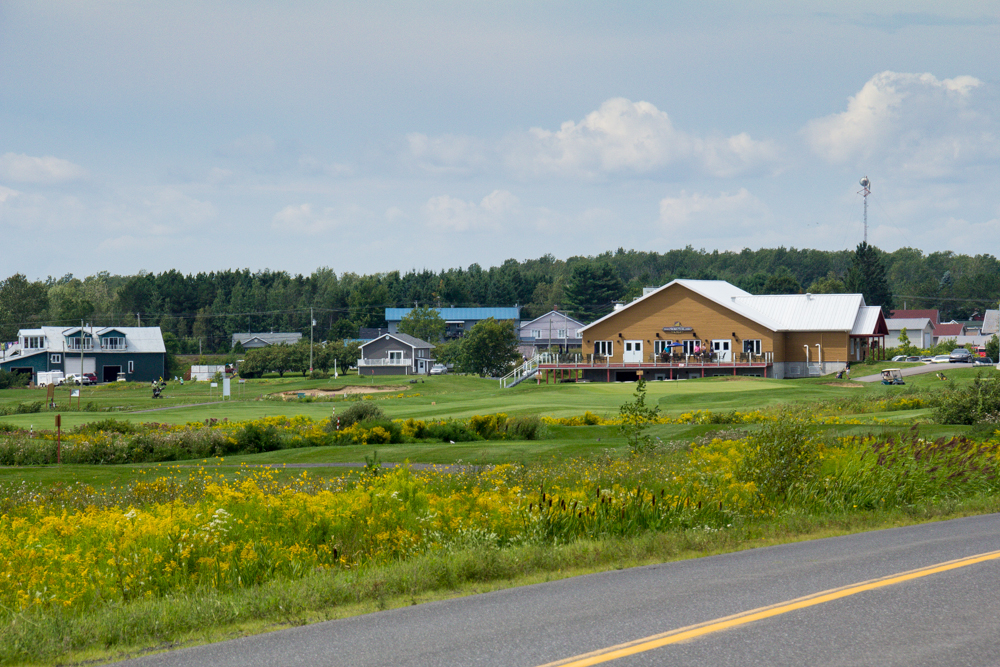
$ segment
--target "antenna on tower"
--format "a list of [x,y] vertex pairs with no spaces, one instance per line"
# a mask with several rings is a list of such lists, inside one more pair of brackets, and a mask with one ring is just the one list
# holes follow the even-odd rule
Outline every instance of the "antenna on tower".
[[863,194],[864,204],[864,241],[867,245],[867,230],[868,226],[867,221],[867,198],[871,192],[870,187],[870,181],[866,175],[860,179],[860,184],[863,189],[858,194]]

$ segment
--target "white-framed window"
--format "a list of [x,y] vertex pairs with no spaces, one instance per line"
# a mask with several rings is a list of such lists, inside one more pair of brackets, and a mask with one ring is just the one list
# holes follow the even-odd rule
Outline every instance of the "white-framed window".
[[29,349],[39,349],[45,347],[45,336],[23,336],[24,344],[24,348]]
[[388,359],[394,361],[403,361],[403,351],[388,351]]
[[613,356],[613,341],[607,340],[595,341],[595,355],[598,356],[609,357]]
[[743,350],[744,354],[761,355],[761,339],[745,339],[743,342]]
[[561,338],[565,338],[566,336],[566,329],[560,329],[558,330],[557,331],[557,337]]
[[[67,349],[76,350],[81,350],[81,338],[77,337],[67,339]],[[93,340],[89,337],[83,338],[83,350],[93,350]]]
[[532,329],[530,334],[532,338],[538,339],[541,338],[541,331],[538,329]]
[[55,364],[60,364],[62,355],[54,353],[50,355],[50,363]]
[[683,352],[688,355],[697,353],[703,350],[700,339],[681,340],[683,347]]
[[582,337],[581,330],[576,330],[575,336],[576,338],[580,338]]
[[671,348],[672,340],[654,340],[654,353],[658,355],[664,352],[670,352]]
[[134,372],[134,361],[129,359],[127,367],[127,372],[131,374],[132,373]]
[[101,340],[101,345],[102,349],[109,350],[125,350],[126,346],[125,337],[107,337]]

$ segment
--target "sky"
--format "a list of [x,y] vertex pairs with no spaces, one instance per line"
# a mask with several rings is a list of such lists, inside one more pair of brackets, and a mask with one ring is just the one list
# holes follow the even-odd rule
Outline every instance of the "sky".
[[359,274],[492,265],[550,254],[560,259],[623,249],[663,252],[688,246],[709,251],[788,247],[851,251],[865,237],[860,177],[870,178],[867,241],[889,252],[902,247],[970,254],[996,254],[1000,230],[1000,2],[718,2],[370,1],[2,0],[0,4],[0,280],[19,272],[34,280],[48,276],[213,271],[237,268],[307,274],[320,267]]

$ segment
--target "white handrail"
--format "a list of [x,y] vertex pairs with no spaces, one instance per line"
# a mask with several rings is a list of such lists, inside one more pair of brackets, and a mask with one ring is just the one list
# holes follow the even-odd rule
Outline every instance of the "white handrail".
[[519,383],[535,372],[536,372],[540,361],[546,353],[541,353],[534,356],[501,378],[500,383],[501,388],[508,388]]

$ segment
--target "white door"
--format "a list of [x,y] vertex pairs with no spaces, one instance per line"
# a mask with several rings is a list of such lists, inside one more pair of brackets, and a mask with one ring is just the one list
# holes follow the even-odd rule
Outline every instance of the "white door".
[[642,345],[643,341],[639,340],[626,340],[624,342],[623,363],[640,363],[643,361],[642,356]]
[[722,362],[728,362],[732,360],[731,349],[731,342],[728,338],[721,340],[712,340],[712,350],[715,355],[715,359]]
[[64,369],[65,375],[88,373],[96,373],[96,359],[93,357],[84,357],[83,362],[83,368],[81,372],[81,361],[78,355],[75,356],[70,353],[64,356]]

